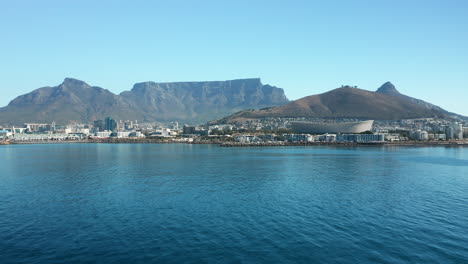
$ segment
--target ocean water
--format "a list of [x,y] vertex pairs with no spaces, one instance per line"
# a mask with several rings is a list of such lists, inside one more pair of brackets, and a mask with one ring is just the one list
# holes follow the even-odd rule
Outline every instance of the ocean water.
[[400,147],[306,147],[224,148],[211,145],[159,144],[52,144],[0,146],[0,263],[281,263],[468,263],[468,148],[422,147],[418,148]]

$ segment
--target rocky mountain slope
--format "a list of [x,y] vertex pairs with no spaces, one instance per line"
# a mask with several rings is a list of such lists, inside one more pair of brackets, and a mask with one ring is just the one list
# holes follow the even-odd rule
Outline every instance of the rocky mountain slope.
[[219,120],[222,123],[228,123],[240,120],[270,117],[283,117],[340,118],[368,119],[379,120],[393,120],[419,118],[462,118],[461,116],[451,113],[439,107],[421,100],[400,94],[393,84],[387,82],[374,92],[347,86],[335,89],[322,94],[309,96],[293,101],[285,105],[266,109],[249,111],[243,111]]
[[89,85],[82,81],[70,78],[66,78],[61,85],[53,87],[45,87],[37,89],[32,92],[18,97],[10,102],[6,107],[0,108],[0,124],[22,124],[26,122],[55,122],[65,124],[71,120],[84,121],[92,121],[110,116],[117,120],[135,120],[152,122],[157,121],[162,122],[177,121],[191,123],[200,123],[227,115],[243,109],[256,109],[264,107],[281,105],[289,102],[284,93],[283,89],[267,85],[263,85],[259,79],[247,79],[213,82],[192,82],[160,83],[148,82],[135,84],[132,90],[117,95],[105,89]]
[[269,85],[263,85],[260,79],[243,79],[239,80],[202,82],[187,82],[165,83],[146,82],[135,84],[131,91],[121,93],[121,97],[132,103],[135,107],[139,107],[144,110],[145,120],[161,120],[165,121],[178,120],[188,120],[197,123],[201,123],[242,110],[249,109],[258,109],[264,107],[281,105],[289,102],[285,95],[283,90]]

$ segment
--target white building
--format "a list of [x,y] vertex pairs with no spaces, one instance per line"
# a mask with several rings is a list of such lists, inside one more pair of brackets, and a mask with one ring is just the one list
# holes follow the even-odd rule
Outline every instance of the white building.
[[429,140],[429,135],[427,131],[418,130],[411,133],[411,139],[416,140],[422,141],[426,141]]
[[0,139],[4,139],[11,136],[12,134],[12,132],[8,130],[0,130]]
[[128,138],[132,132],[120,131],[118,132],[116,132],[116,137],[119,138]]
[[464,131],[462,123],[454,122],[451,125],[447,126],[445,130],[447,139],[455,139],[462,140],[464,137],[463,132],[464,134]]
[[250,135],[237,135],[239,136],[235,136],[234,139],[236,142],[245,143],[247,143],[260,142],[264,140],[262,140],[256,136]]
[[104,131],[102,132],[96,132],[95,138],[109,138],[111,136],[112,132],[110,131]]
[[284,137],[283,138],[288,141],[293,142],[314,142],[314,138],[312,135],[308,134],[286,134],[282,136]]
[[63,141],[67,140],[68,141],[72,140],[74,141],[79,140],[83,140],[87,138],[87,136],[83,134],[17,134],[12,135],[10,138],[16,141],[32,142],[45,141]]
[[154,131],[154,132],[150,134],[150,137],[173,137],[177,135],[177,132],[170,130],[172,129],[166,128],[161,128],[163,129],[158,129]]

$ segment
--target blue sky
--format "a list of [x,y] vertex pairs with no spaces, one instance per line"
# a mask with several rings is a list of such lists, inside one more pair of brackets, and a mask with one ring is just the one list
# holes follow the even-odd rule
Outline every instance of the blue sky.
[[260,77],[263,82],[283,88],[290,99],[321,93],[345,84],[356,85],[363,89],[374,90],[387,81],[393,82],[402,93],[434,103],[450,111],[468,115],[468,1],[344,1],[253,1],[206,1],[202,0],[134,1],[8,1],[0,0],[0,107],[19,95],[40,87],[58,85],[66,77],[81,79],[92,85],[100,86],[116,93],[130,89],[134,83],[145,81],[200,81]]

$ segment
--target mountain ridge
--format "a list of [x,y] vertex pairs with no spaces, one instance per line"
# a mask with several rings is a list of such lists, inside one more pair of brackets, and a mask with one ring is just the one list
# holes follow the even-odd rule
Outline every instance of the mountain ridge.
[[289,102],[283,89],[268,85],[262,85],[260,78],[239,79],[226,81],[190,82],[169,82],[159,83],[151,81],[136,83],[130,91],[125,91],[119,94],[115,94],[108,90],[97,86],[92,86],[83,81],[67,77],[62,83],[56,86],[47,86],[36,89],[29,93],[21,95],[10,101],[7,106],[0,108],[0,123],[20,124],[27,122],[55,122],[66,123],[70,120],[75,120],[87,122],[111,116],[118,120],[139,120],[143,122],[163,122],[176,121],[194,123],[201,123],[245,109],[279,105]]
[[242,120],[272,117],[299,118],[299,117],[314,118],[324,118],[328,119],[345,118],[383,120],[395,120],[421,118],[468,119],[466,117],[449,112],[437,106],[419,99],[414,98],[401,94],[391,82],[386,82],[374,92],[354,87],[346,86],[334,89],[324,93],[304,97],[284,105],[265,109],[239,112],[235,114],[213,122],[230,123]]

